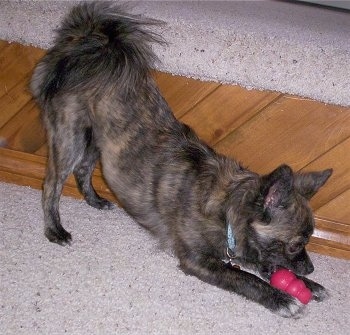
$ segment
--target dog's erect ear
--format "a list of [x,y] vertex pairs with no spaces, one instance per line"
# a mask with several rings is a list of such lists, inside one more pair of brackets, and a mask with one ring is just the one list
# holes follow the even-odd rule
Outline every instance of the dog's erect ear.
[[317,172],[299,173],[295,174],[294,182],[294,186],[297,191],[307,199],[311,199],[314,194],[316,194],[319,188],[323,186],[331,175],[333,171],[331,168],[326,170]]
[[286,165],[282,165],[269,174],[262,177],[261,189],[261,193],[264,199],[264,209],[272,209],[273,207],[277,207],[283,204],[288,198],[292,189],[294,177],[292,169]]

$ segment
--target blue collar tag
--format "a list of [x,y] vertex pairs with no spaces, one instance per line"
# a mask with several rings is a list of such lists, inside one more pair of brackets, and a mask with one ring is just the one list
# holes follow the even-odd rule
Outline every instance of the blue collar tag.
[[234,254],[234,250],[236,246],[236,242],[234,236],[231,225],[229,224],[227,224],[227,236],[228,248],[230,252],[230,253]]

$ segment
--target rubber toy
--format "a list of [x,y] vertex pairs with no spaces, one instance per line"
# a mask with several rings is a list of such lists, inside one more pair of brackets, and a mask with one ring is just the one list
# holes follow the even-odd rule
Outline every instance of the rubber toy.
[[280,269],[273,273],[270,279],[270,284],[274,287],[283,291],[289,294],[298,299],[301,303],[306,304],[311,300],[312,296],[311,290],[307,288],[302,280],[298,279],[292,271],[285,269]]

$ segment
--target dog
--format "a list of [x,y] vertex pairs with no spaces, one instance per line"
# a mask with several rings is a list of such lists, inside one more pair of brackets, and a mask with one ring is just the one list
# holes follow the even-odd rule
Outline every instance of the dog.
[[92,185],[91,178],[96,162],[100,159],[105,180],[126,211],[142,226],[158,237],[161,245],[171,249],[179,260],[179,266],[186,274],[195,276],[205,282],[245,297],[284,317],[301,317],[304,306],[291,296],[270,286],[267,282],[274,270],[284,267],[295,272],[312,292],[314,300],[321,301],[329,295],[324,287],[304,277],[313,271],[313,265],[305,249],[314,228],[314,219],[308,201],[330,177],[332,170],[303,173],[293,172],[289,166],[281,165],[269,174],[261,176],[249,170],[236,161],[219,154],[198,138],[192,129],[175,118],[152,78],[151,67],[156,59],[151,43],[164,43],[162,37],[151,30],[159,21],[128,14],[125,8],[112,2],[91,2],[77,5],[69,13],[58,30],[53,46],[36,66],[30,83],[31,91],[41,109],[43,122],[46,129],[49,150],[47,171],[43,187],[42,203],[45,223],[45,234],[49,241],[64,245],[71,242],[71,234],[62,227],[59,212],[59,200],[66,177],[73,173],[80,191],[89,205],[99,209],[112,209],[114,205],[97,194]]

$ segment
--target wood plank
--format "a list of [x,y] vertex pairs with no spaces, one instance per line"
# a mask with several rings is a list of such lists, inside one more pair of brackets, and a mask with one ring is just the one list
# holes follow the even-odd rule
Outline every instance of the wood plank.
[[221,85],[213,82],[204,82],[189,78],[179,76],[175,76],[171,74],[154,71],[153,74],[156,81],[159,86],[160,91],[168,103],[176,117],[179,118],[196,105],[208,95]]
[[0,128],[2,127],[27,103],[31,100],[32,97],[30,93],[27,88],[28,86],[28,77],[25,77],[21,79],[20,78],[18,83],[10,90],[0,98],[0,111],[2,111],[0,114]]
[[24,48],[23,46],[17,43],[11,43],[6,41],[2,41],[2,46],[0,58],[0,74],[8,67],[19,61],[20,58]]
[[296,170],[300,170],[318,157],[346,139],[350,136],[350,108],[334,106],[312,101],[298,100],[288,97],[282,97],[247,122],[214,146],[219,152],[238,159],[246,166],[260,173],[268,173],[282,163],[286,163]]
[[318,216],[331,219],[340,222],[345,223],[350,226],[349,217],[350,219],[350,188],[344,192],[321,207],[315,212]]
[[180,120],[194,129],[199,137],[211,145],[215,144],[252,117],[281,95],[274,92],[266,92],[255,90],[247,90],[238,86],[222,85],[180,119]]
[[[35,188],[40,189],[45,176],[46,166],[46,158],[35,155],[3,148],[0,148],[0,179],[1,181],[14,183],[20,185],[29,186]],[[93,184],[96,190],[100,195],[113,202],[117,202],[116,198],[112,193],[106,184],[102,176],[100,169],[96,168],[93,174]],[[81,196],[76,186],[75,178],[71,175],[66,181],[63,194],[75,197],[81,197]]]
[[34,178],[42,181],[45,175],[46,163],[46,158],[33,155],[4,148],[0,148],[0,158],[1,156],[0,165],[0,170],[17,175],[27,176],[31,178]]
[[309,251],[328,256],[330,256],[343,259],[350,260],[350,252],[347,250],[340,249],[336,247],[329,246],[324,244],[324,240],[315,238],[312,238],[306,249]]
[[4,55],[2,51],[1,55],[4,59],[1,60],[0,63],[2,63],[3,68],[0,72],[0,97],[7,93],[20,81],[25,77],[29,75],[37,61],[45,54],[45,51],[41,49],[27,46],[22,46],[17,43],[12,43],[9,47],[10,52]]
[[350,260],[350,226],[337,222],[316,216],[315,218],[316,224],[316,228],[313,235],[310,240],[310,242],[307,247],[308,250],[329,256]]
[[343,249],[350,251],[350,225],[339,222],[334,221],[326,218],[315,215],[315,221],[316,225],[313,237],[323,239],[327,245],[334,247],[334,243],[341,244]]
[[35,155],[46,157],[48,156],[48,147],[46,141],[41,147],[34,152]]
[[7,142],[8,147],[14,150],[32,153],[39,149],[46,141],[46,136],[40,120],[40,113],[38,108],[33,100],[30,100],[17,114],[0,129],[0,137],[5,138]]
[[350,188],[350,137],[330,150],[326,152],[315,160],[306,166],[302,171],[316,171],[328,168],[333,168],[333,173],[331,177],[325,185],[321,189],[311,200],[312,209],[316,210],[345,191]]
[[[0,52],[3,52],[4,48],[8,46],[9,45],[8,41],[2,40],[0,40]],[[1,63],[1,60],[0,62]],[[0,65],[1,67],[1,64]]]

